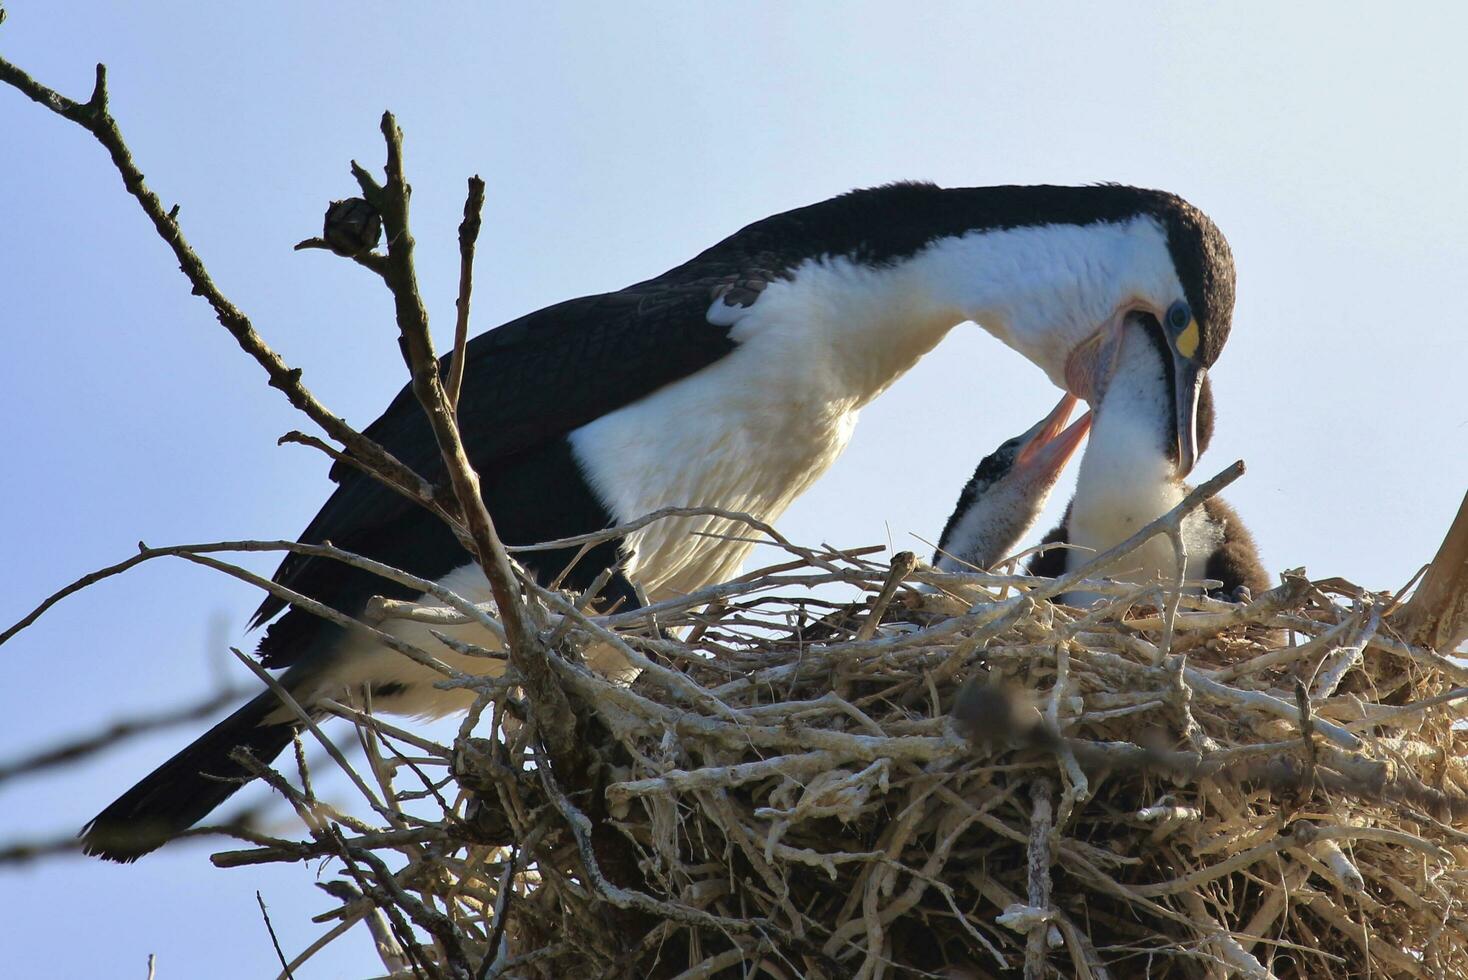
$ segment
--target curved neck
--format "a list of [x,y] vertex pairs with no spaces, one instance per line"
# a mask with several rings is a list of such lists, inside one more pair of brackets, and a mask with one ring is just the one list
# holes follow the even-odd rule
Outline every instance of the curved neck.
[[1074,543],[1107,547],[1126,538],[1173,507],[1185,492],[1167,449],[1172,406],[1164,363],[1153,341],[1139,328],[1129,327],[1123,335],[1116,368],[1095,411],[1090,441],[1081,463],[1071,515],[1072,531],[1084,540],[1072,539]]
[[1162,294],[1174,277],[1167,251],[1165,230],[1154,218],[1143,216],[1117,222],[1099,222],[1085,225],[1057,224],[973,232],[936,241],[908,261],[915,273],[963,319],[972,320],[1040,367],[1057,386],[1065,388],[1065,362],[1071,351],[1107,321],[1121,305],[1141,295]]
[[1155,219],[1146,216],[1115,222],[1029,226],[967,232],[938,238],[903,256],[872,260],[859,253],[824,254],[801,261],[768,286],[748,312],[715,307],[709,319],[732,324],[731,338],[742,344],[768,339],[767,364],[798,363],[803,370],[828,374],[856,408],[875,398],[959,323],[973,320],[1041,368],[1056,386],[1065,388],[1065,364],[1073,349],[1103,325],[1129,297],[1165,291],[1150,280],[1175,276],[1167,255],[1165,234]]

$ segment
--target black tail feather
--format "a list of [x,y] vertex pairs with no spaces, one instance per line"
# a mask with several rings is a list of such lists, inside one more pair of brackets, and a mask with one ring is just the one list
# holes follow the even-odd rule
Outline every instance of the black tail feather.
[[85,826],[80,834],[84,853],[115,861],[128,863],[156,849],[182,831],[197,823],[242,787],[253,775],[229,756],[237,748],[247,748],[260,762],[269,763],[290,743],[299,726],[292,722],[263,724],[265,718],[281,707],[274,693],[267,691],[250,701],[132,787]]

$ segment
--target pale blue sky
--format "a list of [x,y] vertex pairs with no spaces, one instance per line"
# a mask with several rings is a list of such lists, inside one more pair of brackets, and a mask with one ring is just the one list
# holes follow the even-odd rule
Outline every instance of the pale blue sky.
[[[1251,470],[1228,494],[1257,535],[1268,563],[1395,589],[1432,555],[1468,483],[1468,406],[1462,378],[1468,341],[1460,300],[1468,257],[1468,166],[1460,44],[1468,23],[1462,4],[1007,4],[198,4],[11,1],[0,51],[47,83],[82,99],[97,60],[111,65],[113,108],[152,186],[171,204],[218,281],[328,405],[358,425],[371,420],[404,380],[385,295],[363,271],[323,253],[292,253],[292,243],[317,231],[324,202],[352,193],[347,159],[380,166],[379,112],[392,107],[407,134],[422,285],[442,336],[451,321],[463,179],[477,171],[490,185],[475,297],[476,330],[569,296],[616,287],[660,272],[753,219],[862,185],[909,177],[954,184],[1121,181],[1174,189],[1209,212],[1232,241],[1240,276],[1234,334],[1214,373],[1220,427],[1200,476],[1243,456]],[[148,543],[292,536],[328,492],[321,458],[274,439],[304,424],[196,299],[91,137],[8,90],[0,90],[0,459],[0,619],[11,622],[57,586]],[[159,978],[274,976],[274,959],[254,902],[261,888],[288,951],[319,935],[309,916],[330,906],[306,869],[215,871],[200,845],[176,847],[127,868],[68,859],[0,873],[9,973],[26,976],[142,976],[147,953],[159,954]],[[211,618],[234,644],[257,597],[240,583],[179,563],[150,566],[70,600],[0,652],[9,680],[0,689],[0,759],[205,690],[223,651]],[[1039,418],[1056,398],[1038,371],[973,327],[964,327],[868,411],[845,458],[779,524],[791,538],[853,545],[934,537],[978,456]],[[193,735],[187,729],[128,744],[79,773],[0,784],[0,839],[73,829]],[[380,972],[365,933],[344,939],[300,974],[303,979]]]

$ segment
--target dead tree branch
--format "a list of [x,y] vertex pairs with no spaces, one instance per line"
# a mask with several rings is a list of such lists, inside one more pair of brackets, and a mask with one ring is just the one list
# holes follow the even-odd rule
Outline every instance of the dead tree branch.
[[375,442],[367,438],[331,412],[301,383],[301,369],[288,367],[256,331],[250,319],[218,287],[184,235],[175,211],[166,210],[156,193],[149,188],[109,110],[106,67],[98,63],[94,90],[86,102],[75,102],[41,84],[7,60],[0,58],[0,80],[93,135],[108,153],[128,192],[137,200],[157,232],[173,252],[195,295],[205,298],[221,324],[267,373],[269,384],[282,392],[290,402],[383,478],[427,505],[438,504],[434,488]]
[[1451,655],[1463,641],[1468,640],[1468,494],[1466,494],[1453,523],[1420,585],[1396,619],[1409,643],[1428,647],[1444,655]]

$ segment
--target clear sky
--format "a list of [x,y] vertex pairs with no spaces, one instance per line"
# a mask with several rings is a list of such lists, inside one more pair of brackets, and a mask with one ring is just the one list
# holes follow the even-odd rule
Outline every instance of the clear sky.
[[[331,408],[364,426],[405,380],[385,293],[364,271],[321,252],[292,253],[291,244],[318,231],[324,202],[353,193],[347,160],[380,166],[379,112],[392,107],[406,132],[421,280],[442,341],[451,323],[464,178],[477,171],[490,185],[475,297],[476,330],[571,296],[622,286],[661,272],[752,220],[859,186],[912,177],[953,184],[1120,181],[1173,189],[1209,212],[1232,242],[1240,277],[1233,335],[1214,373],[1220,427],[1200,477],[1242,456],[1250,471],[1229,493],[1275,570],[1292,567],[1395,589],[1434,553],[1468,484],[1467,334],[1461,304],[1468,249],[1462,4],[567,3],[145,4],[11,0],[0,51],[46,83],[84,99],[97,60],[111,65],[112,106],[152,187],[171,204],[218,282]],[[0,619],[8,624],[61,584],[149,544],[295,535],[326,496],[325,462],[310,449],[274,445],[280,433],[306,426],[198,301],[90,136],[4,88],[0,93]],[[148,952],[159,954],[159,978],[274,976],[274,958],[254,901],[260,888],[289,952],[320,934],[308,917],[331,906],[307,869],[216,871],[196,844],[121,867],[68,858],[0,873],[10,975],[142,978]],[[0,760],[207,691],[258,598],[245,585],[181,562],[154,564],[70,600],[0,651]],[[977,458],[1040,417],[1057,397],[1040,372],[972,326],[963,327],[868,410],[844,459],[779,522],[793,539],[907,547],[935,537]],[[0,783],[0,841],[72,830],[196,733],[190,728],[127,744],[71,774]],[[301,973],[302,979],[380,973],[366,933],[344,939]]]

